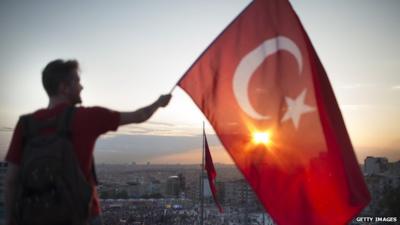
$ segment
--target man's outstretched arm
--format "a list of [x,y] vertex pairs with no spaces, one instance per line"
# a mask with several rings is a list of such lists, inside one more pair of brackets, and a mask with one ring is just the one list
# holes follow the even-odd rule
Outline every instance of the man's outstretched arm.
[[171,98],[171,94],[166,94],[168,95],[161,95],[155,102],[148,106],[144,107],[132,112],[120,112],[120,121],[119,125],[124,125],[132,123],[140,123],[145,121],[149,119],[155,112],[159,107],[163,107],[167,106]]

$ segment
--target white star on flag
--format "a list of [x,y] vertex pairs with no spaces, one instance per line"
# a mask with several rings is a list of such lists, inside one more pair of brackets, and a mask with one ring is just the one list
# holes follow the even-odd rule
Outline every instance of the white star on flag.
[[285,114],[281,120],[281,122],[285,122],[287,120],[292,119],[294,125],[297,130],[300,121],[301,115],[305,113],[314,111],[316,109],[313,107],[309,106],[305,104],[304,103],[305,98],[307,89],[304,89],[302,92],[295,100],[289,97],[285,97],[285,98],[288,108]]

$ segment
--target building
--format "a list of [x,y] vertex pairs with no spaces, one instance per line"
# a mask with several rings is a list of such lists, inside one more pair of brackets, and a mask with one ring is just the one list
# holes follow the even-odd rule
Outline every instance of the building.
[[172,176],[168,177],[166,184],[166,190],[165,194],[167,197],[178,198],[184,190],[185,186],[185,180],[183,176],[181,175],[177,176]]
[[218,183],[219,193],[220,198],[221,202],[225,205],[234,206],[246,204],[257,207],[258,204],[254,204],[254,203],[258,203],[258,199],[257,197],[248,184],[244,179],[242,179],[238,180]]
[[400,186],[400,161],[394,162],[388,162],[387,158],[379,157],[372,157],[370,156],[365,159],[364,170],[364,176],[369,190],[371,195],[371,201],[370,203],[363,212],[366,215],[373,215],[383,213],[388,210],[391,210],[391,206],[387,206],[383,204],[385,197],[386,193],[390,193],[391,190],[394,190]]
[[4,202],[4,198],[5,182],[5,178],[7,170],[8,164],[7,162],[0,161],[0,224],[5,224],[5,214],[4,207],[5,209]]
[[190,181],[185,183],[185,196],[190,199],[196,202],[199,202],[200,200],[200,181],[201,179],[197,172],[194,176],[190,177],[189,176]]
[[387,174],[391,176],[400,176],[400,160],[396,162],[389,163],[388,168]]
[[388,170],[389,163],[387,158],[381,157],[373,157],[369,156],[365,159],[364,164],[364,173],[367,175],[375,174],[379,174],[383,173]]

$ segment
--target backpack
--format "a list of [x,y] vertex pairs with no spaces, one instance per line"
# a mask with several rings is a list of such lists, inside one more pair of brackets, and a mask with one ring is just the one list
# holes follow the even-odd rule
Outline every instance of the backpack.
[[[17,181],[15,197],[14,214],[18,225],[81,225],[86,224],[89,217],[90,208],[92,197],[92,188],[82,173],[75,155],[74,148],[70,139],[70,121],[74,112],[75,107],[68,107],[65,111],[58,116],[44,121],[38,121],[31,115],[26,115],[19,118],[22,125],[24,145],[23,150],[22,159]],[[44,135],[39,131],[47,127],[56,127],[56,133]]]

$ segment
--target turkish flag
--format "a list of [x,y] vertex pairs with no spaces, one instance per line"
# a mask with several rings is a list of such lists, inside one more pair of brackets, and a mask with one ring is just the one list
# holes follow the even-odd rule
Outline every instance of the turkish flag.
[[211,190],[214,201],[218,208],[221,213],[223,212],[223,210],[217,198],[217,193],[215,185],[215,179],[217,175],[213,162],[209,148],[207,140],[204,129],[203,130],[203,135],[205,154],[205,168],[203,169],[206,169],[209,183],[210,189]]
[[[277,224],[284,225],[345,224],[361,211],[370,202],[370,196],[358,164],[337,103],[327,76],[305,31],[289,2],[284,0],[256,0],[251,3],[215,40],[201,55],[178,82],[179,86],[186,91],[210,122],[225,148],[253,189],[268,212]],[[261,135],[261,141],[253,138]]]

